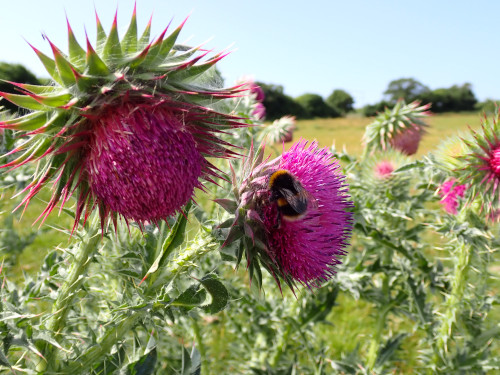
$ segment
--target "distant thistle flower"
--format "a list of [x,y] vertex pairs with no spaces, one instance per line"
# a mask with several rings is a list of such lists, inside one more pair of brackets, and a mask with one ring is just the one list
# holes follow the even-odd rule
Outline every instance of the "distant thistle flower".
[[[338,163],[327,149],[319,149],[316,142],[309,145],[302,139],[280,157],[270,162],[262,162],[261,156],[255,159],[249,157],[240,183],[236,183],[235,192],[237,201],[217,200],[227,209],[237,207],[235,220],[228,236],[227,243],[238,237],[238,233],[244,234],[247,254],[251,269],[260,263],[271,272],[276,279],[281,278],[292,288],[296,282],[309,287],[318,287],[322,281],[327,280],[335,273],[335,266],[340,263],[340,258],[345,252],[352,228],[352,213],[347,210],[353,205],[349,200],[348,189]],[[276,202],[272,198],[274,183],[271,183],[271,177],[277,170],[279,174],[291,175],[301,185],[308,200],[307,209],[301,216],[285,216],[283,197]]]
[[265,118],[266,114],[266,109],[264,105],[262,104],[263,103],[257,102],[252,113],[253,116],[258,120],[262,120]]
[[394,163],[390,161],[384,160],[375,165],[374,175],[382,179],[389,178],[395,169]]
[[416,153],[418,149],[420,141],[422,137],[422,130],[416,127],[412,127],[397,134],[390,141],[391,146],[395,149],[400,151],[407,155],[412,155]]
[[386,150],[390,148],[394,148],[407,155],[412,155],[417,152],[419,143],[427,125],[422,119],[430,114],[427,110],[430,108],[430,104],[420,106],[420,102],[416,101],[409,104],[399,101],[392,110],[387,108],[375,118],[375,121],[367,126],[363,139],[366,147],[366,154],[372,153],[376,150]]
[[400,182],[408,178],[404,175],[396,174],[392,173],[409,162],[409,158],[400,152],[395,150],[389,150],[376,153],[363,161],[362,166],[363,180],[367,182],[369,186],[386,189],[386,188],[394,186]]
[[257,102],[263,102],[265,98],[265,95],[263,89],[252,80],[254,79],[247,79],[247,84],[250,90],[251,95],[252,95]]
[[100,211],[102,226],[109,216],[115,221],[118,216],[141,223],[164,219],[179,211],[193,196],[195,188],[202,188],[201,180],[211,181],[217,173],[206,157],[228,157],[233,154],[217,136],[223,130],[241,126],[238,119],[206,107],[222,99],[233,97],[245,89],[236,87],[225,89],[220,87],[221,80],[213,67],[225,55],[219,54],[202,61],[208,52],[197,54],[201,47],[191,48],[174,44],[184,23],[165,38],[166,30],[155,40],[150,42],[150,22],[140,38],[137,37],[136,13],[135,9],[127,31],[120,42],[118,35],[116,16],[107,37],[97,17],[97,41],[95,51],[87,38],[87,51],[80,47],[68,23],[69,55],[65,55],[49,41],[54,60],[32,47],[55,82],[51,86],[39,86],[13,83],[20,91],[19,95],[0,93],[5,99],[30,110],[29,114],[0,122],[0,127],[18,131],[19,137],[27,135],[27,140],[14,151],[20,156],[3,167],[18,167],[28,162],[40,162],[22,204],[26,204],[51,180],[54,184],[52,197],[40,218],[45,217],[60,203],[62,207],[76,190],[77,200],[75,227],[83,214],[85,219],[96,206]]
[[467,152],[467,147],[463,141],[468,135],[460,132],[453,136],[446,139],[440,143],[434,155],[436,159],[438,167],[443,170],[448,174],[452,174],[455,170],[461,167],[460,157],[464,156]]
[[466,185],[457,185],[455,179],[452,179],[442,184],[439,189],[439,194],[442,198],[440,202],[448,213],[456,215],[459,202],[458,199],[463,197],[466,190]]

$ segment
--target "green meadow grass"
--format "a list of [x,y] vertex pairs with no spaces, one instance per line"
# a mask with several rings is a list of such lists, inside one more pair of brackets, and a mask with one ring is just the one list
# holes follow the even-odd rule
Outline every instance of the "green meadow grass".
[[[297,121],[297,129],[294,134],[294,141],[301,137],[310,140],[317,140],[320,146],[325,147],[334,144],[339,151],[345,146],[348,153],[355,155],[361,155],[363,148],[362,139],[366,126],[371,123],[375,119],[363,117],[355,115],[344,118],[301,120]],[[441,141],[455,134],[459,131],[467,131],[469,126],[476,130],[480,125],[481,114],[477,113],[453,113],[449,114],[441,114],[430,116],[427,120],[429,127],[420,144],[418,152],[415,156],[417,158],[428,153],[437,147]],[[291,145],[289,142],[285,147]]]

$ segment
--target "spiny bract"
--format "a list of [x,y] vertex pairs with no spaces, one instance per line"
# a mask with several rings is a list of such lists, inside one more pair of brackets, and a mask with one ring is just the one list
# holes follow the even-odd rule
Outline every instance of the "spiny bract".
[[236,96],[245,89],[240,86],[224,89],[214,64],[226,55],[220,53],[206,58],[210,51],[175,44],[184,22],[166,37],[168,26],[157,39],[150,41],[151,20],[141,36],[137,36],[136,9],[123,39],[118,36],[116,14],[109,35],[105,33],[97,16],[97,41],[95,50],[87,38],[85,51],[78,43],[68,22],[69,52],[67,56],[47,39],[53,52],[53,59],[32,47],[54,81],[52,85],[42,86],[14,83],[21,94],[0,93],[1,97],[31,111],[24,115],[0,122],[0,128],[13,129],[24,139],[12,153],[16,153],[17,158],[3,166],[15,168],[29,162],[39,162],[21,205],[26,205],[49,181],[53,181],[53,195],[39,219],[45,219],[58,203],[63,206],[76,191],[77,199],[75,227],[83,214],[85,220],[96,206],[100,213],[102,227],[110,216],[115,223],[119,215],[142,224],[160,220],[180,211],[193,195],[194,188],[202,187],[200,179],[211,180],[219,175],[205,157],[229,157],[234,154],[225,147],[229,145],[216,136],[225,130],[243,125],[234,117],[216,111],[214,106],[219,100]]

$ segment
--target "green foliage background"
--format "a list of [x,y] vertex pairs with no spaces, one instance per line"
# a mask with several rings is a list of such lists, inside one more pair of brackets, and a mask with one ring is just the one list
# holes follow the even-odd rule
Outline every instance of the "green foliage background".
[[[452,229],[455,219],[444,215],[431,188],[427,188],[429,171],[417,168],[411,173],[422,174],[413,181],[425,181],[414,185],[410,180],[366,194],[366,189],[374,190],[352,169],[347,170],[351,191],[359,205],[357,216],[358,227],[349,253],[335,280],[312,293],[302,289],[296,297],[286,289],[281,295],[271,276],[263,274],[261,292],[251,286],[244,266],[234,272],[232,259],[222,257],[223,267],[217,266],[220,260],[216,253],[196,261],[188,279],[176,281],[174,288],[180,292],[170,313],[162,314],[135,331],[135,367],[140,370],[139,364],[155,360],[157,374],[171,373],[194,374],[199,363],[204,374],[251,373],[255,374],[328,373],[430,373],[421,364],[436,362],[442,367],[441,373],[451,373],[452,369],[467,368],[467,359],[485,355],[484,347],[478,344],[477,353],[470,352],[454,357],[452,364],[444,364],[423,349],[432,344],[433,332],[418,316],[418,310],[428,319],[431,305],[444,309],[439,291],[449,287],[441,276],[454,269],[456,232],[484,249],[482,232]],[[19,214],[9,214],[19,198],[10,199],[13,187],[4,192],[2,205],[4,277],[11,283],[34,278],[41,265],[49,266],[55,246],[68,247],[67,234],[59,231],[71,227],[71,216],[51,214],[46,225],[39,230],[31,225],[49,195],[43,193],[20,220]],[[132,228],[132,237],[120,232],[113,247],[103,245],[91,270],[93,290],[80,304],[87,309],[107,296],[98,290],[108,283],[106,273],[113,269],[118,279],[117,289],[130,294],[125,285],[139,282],[152,261],[145,258],[148,248],[156,248],[169,232],[165,226],[143,234]],[[474,261],[469,282],[483,286],[485,295],[478,297],[467,296],[463,303],[488,302],[483,306],[467,305],[470,309],[460,310],[459,334],[452,344],[461,347],[471,337],[488,343],[489,359],[497,358],[500,352],[497,340],[500,310],[495,296],[500,289],[498,274],[500,265],[494,254],[481,254]],[[318,140],[321,146],[330,146],[334,139],[338,150],[344,143],[350,154],[339,154],[342,164],[349,168],[362,151],[360,140],[369,119],[354,116],[340,119],[298,121],[295,136]],[[435,149],[443,138],[471,126],[476,129],[479,124],[479,113],[435,115],[429,119],[430,127],[415,160]],[[228,300],[221,303],[228,308],[218,312],[197,308],[210,292],[210,277],[204,289],[191,282],[215,271],[228,290]],[[112,374],[121,360],[120,353],[132,348],[118,345],[113,354],[92,370],[92,374]],[[195,210],[187,225],[186,238],[196,240],[203,221],[201,211]],[[200,192],[198,200],[205,211],[217,218],[224,213]],[[411,284],[420,306],[399,304]],[[31,303],[33,314],[44,308],[45,302]],[[130,309],[132,291],[126,312],[141,311],[140,305]],[[489,312],[485,322],[474,311]],[[480,368],[471,368],[469,373],[483,373]],[[409,222],[405,215],[417,218]],[[484,279],[489,271],[493,278]],[[435,223],[425,227],[424,222]]]

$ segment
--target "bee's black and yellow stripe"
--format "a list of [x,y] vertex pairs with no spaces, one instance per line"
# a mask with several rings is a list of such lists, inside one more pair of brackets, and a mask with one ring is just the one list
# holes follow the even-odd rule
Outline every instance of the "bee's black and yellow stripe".
[[303,216],[307,209],[308,204],[307,193],[298,180],[287,170],[278,170],[269,177],[269,189],[271,192],[271,201],[275,201],[279,211],[284,218],[290,220],[295,220]]
[[293,177],[288,170],[278,170],[273,173],[272,174],[269,179],[269,189],[272,190],[274,185],[292,185]]

